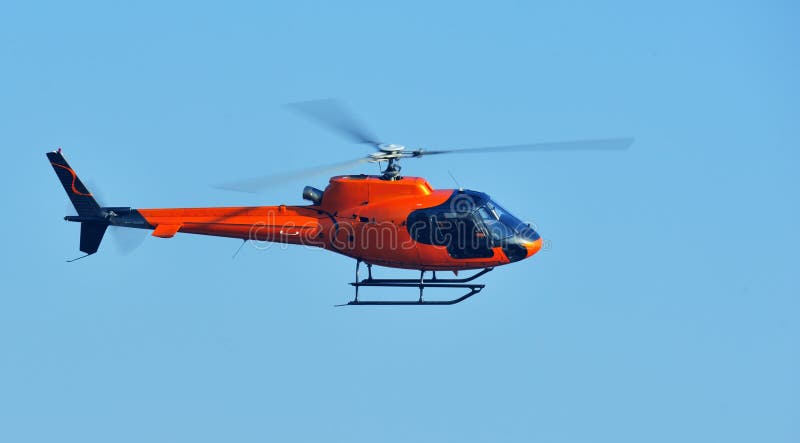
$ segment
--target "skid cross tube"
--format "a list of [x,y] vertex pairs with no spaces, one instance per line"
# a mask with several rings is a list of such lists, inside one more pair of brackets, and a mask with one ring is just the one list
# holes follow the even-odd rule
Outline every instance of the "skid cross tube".
[[[469,283],[477,278],[493,270],[493,268],[486,268],[469,277],[457,279],[448,278],[444,279],[436,277],[435,271],[433,271],[433,277],[428,279],[423,278],[425,271],[420,271],[420,279],[377,279],[372,277],[371,264],[367,264],[368,270],[368,278],[359,281],[359,272],[360,260],[357,260],[356,271],[356,281],[349,284],[355,288],[355,296],[352,301],[336,306],[382,306],[405,305],[452,305],[465,300],[480,292],[486,284]],[[360,287],[396,287],[419,288],[419,297],[417,301],[407,300],[359,300],[359,291]],[[470,289],[467,293],[457,298],[446,300],[438,300],[428,301],[423,299],[423,292],[425,288],[457,288]]]

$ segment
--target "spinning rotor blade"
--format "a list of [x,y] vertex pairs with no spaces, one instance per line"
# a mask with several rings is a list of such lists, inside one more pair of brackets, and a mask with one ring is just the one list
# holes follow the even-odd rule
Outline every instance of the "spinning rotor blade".
[[[143,229],[138,229],[115,226],[109,226],[106,232],[113,241],[117,254],[122,255],[127,255],[139,247],[149,235],[147,231]],[[92,193],[95,199],[101,207],[107,206],[107,201],[104,197],[101,188],[94,183],[87,180],[88,188],[92,190]],[[68,213],[74,213],[74,210],[70,207]]]
[[149,235],[147,230],[115,226],[109,226],[108,232],[110,233],[118,254],[123,255],[128,255],[139,247]]
[[308,118],[316,123],[321,125],[356,143],[369,144],[377,147],[381,143],[376,136],[363,125],[347,108],[342,102],[334,99],[323,99],[287,104],[285,107]]
[[282,183],[286,181],[295,180],[312,177],[324,174],[350,169],[360,164],[369,162],[370,158],[365,157],[357,159],[288,172],[262,176],[248,179],[223,183],[213,187],[224,190],[251,193],[255,193],[265,189]]
[[431,155],[448,154],[463,154],[493,152],[525,152],[574,151],[612,151],[625,150],[630,147],[634,140],[633,138],[609,138],[607,139],[596,139],[526,144],[457,149],[443,150],[422,150],[412,151],[415,157]]

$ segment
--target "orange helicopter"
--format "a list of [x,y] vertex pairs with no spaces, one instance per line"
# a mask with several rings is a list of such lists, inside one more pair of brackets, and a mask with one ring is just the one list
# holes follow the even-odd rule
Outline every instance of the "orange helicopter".
[[[311,204],[303,206],[276,206],[140,209],[100,206],[66,161],[60,149],[46,154],[78,214],[64,217],[68,221],[81,223],[80,250],[88,256],[97,251],[108,226],[150,229],[154,237],[171,238],[178,232],[318,247],[356,259],[355,297],[347,305],[449,305],[458,303],[480,292],[486,286],[473,281],[494,268],[528,258],[541,249],[543,240],[537,232],[482,192],[460,189],[434,189],[424,178],[400,176],[400,159],[446,154],[513,151],[624,150],[632,144],[632,138],[619,138],[464,149],[438,150],[408,149],[400,145],[381,143],[338,102],[333,100],[316,100],[289,105],[294,110],[356,142],[371,145],[377,150],[371,154],[352,161],[305,171],[304,175],[369,162],[387,164],[380,175],[342,175],[332,177],[324,191],[306,185],[301,196]],[[419,294],[415,300],[361,300],[358,293],[361,287],[395,287],[418,288]],[[289,176],[284,174],[228,183],[219,187],[230,190],[255,192]],[[419,279],[381,279],[372,277],[372,265],[419,270]],[[459,288],[469,290],[459,297],[446,300],[425,300],[423,295],[425,288]],[[457,272],[462,270],[481,270],[466,278],[438,278],[435,271]],[[359,268],[362,262],[367,265],[368,277],[359,281]]]

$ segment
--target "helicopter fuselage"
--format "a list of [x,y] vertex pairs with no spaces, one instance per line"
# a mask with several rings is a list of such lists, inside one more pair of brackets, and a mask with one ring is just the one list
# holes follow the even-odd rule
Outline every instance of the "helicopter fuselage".
[[273,206],[198,208],[143,209],[115,212],[107,218],[110,224],[130,227],[151,228],[155,237],[170,238],[178,232],[236,238],[261,242],[274,242],[324,248],[374,265],[419,270],[455,270],[478,269],[503,265],[529,257],[539,251],[543,242],[537,233],[490,200],[485,194],[466,190],[435,190],[423,178],[407,177],[397,180],[385,180],[378,176],[349,175],[333,177],[325,190],[311,205],[299,206],[278,205]]

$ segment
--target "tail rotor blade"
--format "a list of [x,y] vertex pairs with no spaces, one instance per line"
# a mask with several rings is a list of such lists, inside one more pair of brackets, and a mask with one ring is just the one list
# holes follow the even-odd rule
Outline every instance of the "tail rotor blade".
[[110,226],[109,231],[117,253],[121,255],[128,255],[139,247],[147,237],[149,231],[143,229],[129,228],[118,226]]
[[[144,241],[148,235],[148,231],[141,229],[128,228],[119,226],[108,226],[107,233],[114,244],[116,253],[120,255],[128,255],[139,247]],[[93,194],[101,207],[106,206],[106,200],[101,188],[88,180],[87,182],[94,191]]]

